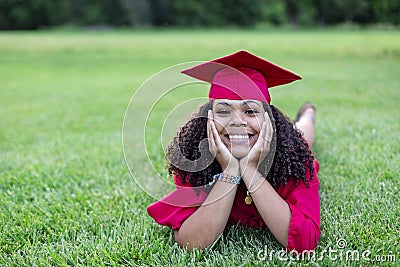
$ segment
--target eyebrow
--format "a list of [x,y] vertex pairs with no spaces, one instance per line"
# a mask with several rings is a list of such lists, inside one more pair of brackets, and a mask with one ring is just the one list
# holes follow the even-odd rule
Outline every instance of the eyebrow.
[[[259,105],[256,101],[252,100],[244,100],[243,102],[242,100],[241,106],[248,105],[251,103],[253,103],[259,106]],[[225,106],[232,107],[232,105],[226,102],[219,102],[215,105],[221,105]]]
[[221,105],[231,107],[232,105],[226,102],[219,102],[215,105]]
[[253,103],[259,106],[259,105],[256,101],[252,100],[245,100],[241,103],[242,107],[244,105],[248,105],[249,103]]

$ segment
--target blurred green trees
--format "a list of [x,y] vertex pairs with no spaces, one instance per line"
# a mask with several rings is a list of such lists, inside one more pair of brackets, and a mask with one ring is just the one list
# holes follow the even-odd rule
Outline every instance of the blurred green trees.
[[381,23],[400,25],[400,0],[263,0],[143,0],[8,0],[0,0],[0,29],[35,29],[63,25],[86,26],[181,26],[186,27],[209,26],[251,26],[259,24],[270,24],[274,25],[289,24],[294,26],[331,25],[342,23],[356,23],[360,24]]

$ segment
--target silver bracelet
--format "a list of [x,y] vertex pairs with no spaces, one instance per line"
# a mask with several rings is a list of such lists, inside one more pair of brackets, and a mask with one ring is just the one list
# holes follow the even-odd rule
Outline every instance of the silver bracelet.
[[211,186],[218,180],[229,183],[234,184],[235,184],[239,185],[241,181],[242,177],[241,176],[231,175],[224,173],[218,173],[220,174],[216,174],[213,176],[213,180],[208,184]]

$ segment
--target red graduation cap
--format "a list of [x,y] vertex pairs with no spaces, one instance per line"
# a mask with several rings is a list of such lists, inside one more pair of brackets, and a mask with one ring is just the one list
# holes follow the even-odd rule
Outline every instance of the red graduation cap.
[[258,100],[269,103],[271,99],[269,93],[268,88],[289,83],[301,79],[301,77],[285,69],[243,50],[230,55],[207,62],[182,71],[186,75],[211,83],[209,94],[209,99],[227,99],[236,100],[249,99]]

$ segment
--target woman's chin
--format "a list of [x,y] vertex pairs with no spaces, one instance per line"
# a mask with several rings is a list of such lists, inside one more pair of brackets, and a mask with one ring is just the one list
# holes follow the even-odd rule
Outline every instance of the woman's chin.
[[235,158],[240,159],[241,159],[248,155],[249,151],[249,149],[243,149],[237,150],[235,149],[231,151],[231,153]]

